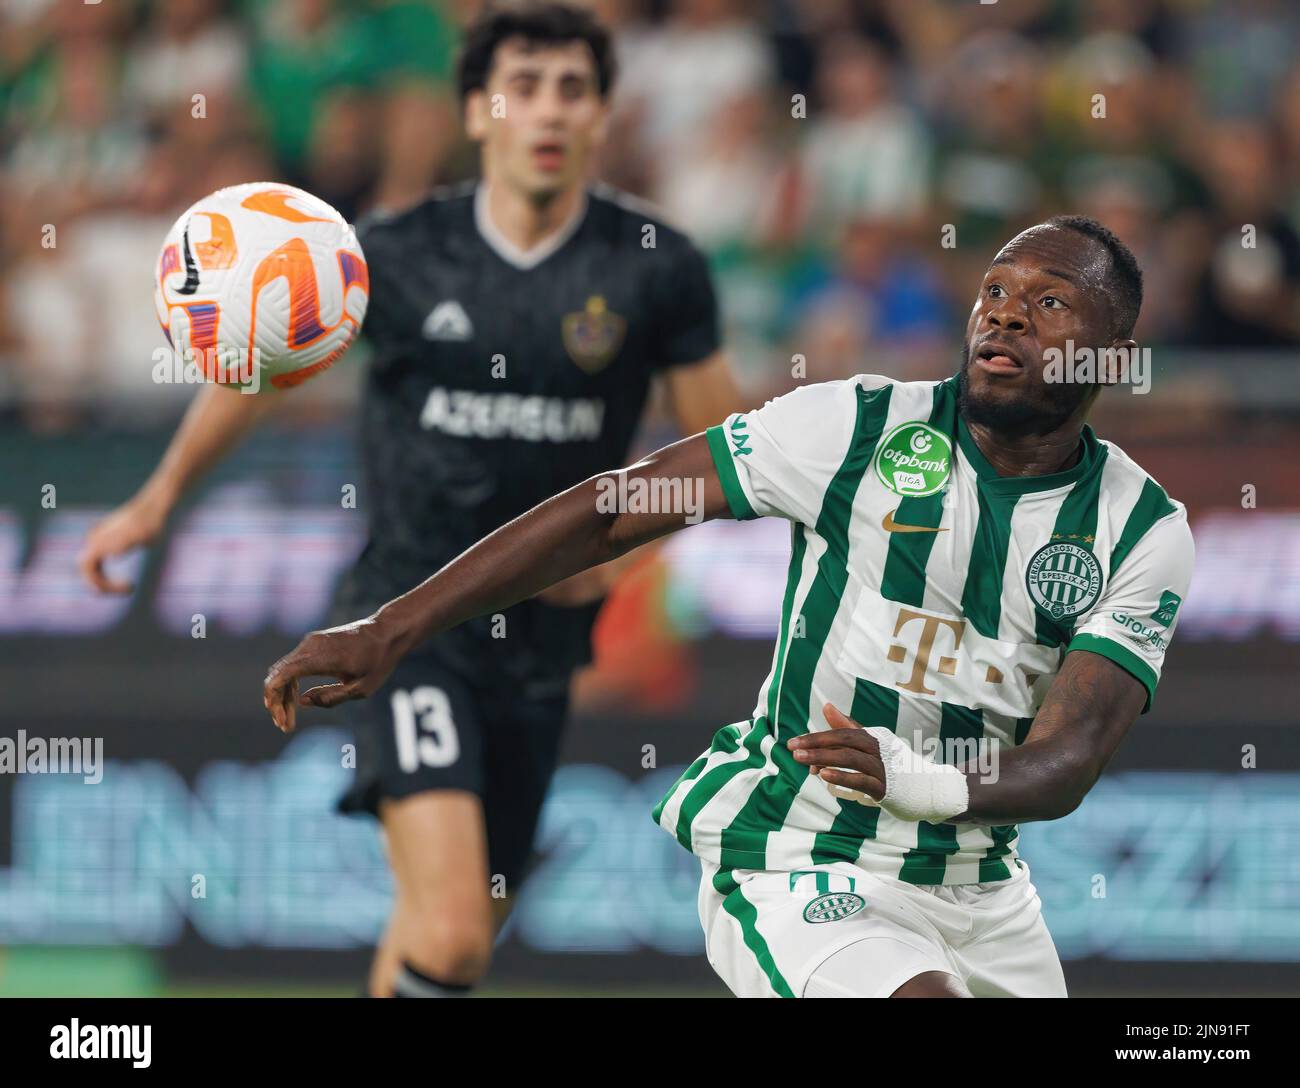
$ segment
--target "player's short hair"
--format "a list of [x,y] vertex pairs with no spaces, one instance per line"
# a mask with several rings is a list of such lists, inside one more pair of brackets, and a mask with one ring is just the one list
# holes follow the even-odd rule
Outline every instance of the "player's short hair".
[[1109,290],[1114,327],[1111,331],[1114,338],[1122,340],[1131,336],[1141,308],[1143,297],[1143,274],[1135,256],[1122,240],[1109,229],[1093,218],[1081,215],[1058,215],[1047,220],[1045,225],[1074,231],[1098,242],[1107,249],[1111,259]]
[[497,48],[505,40],[518,36],[535,45],[559,45],[580,41],[588,45],[594,58],[599,92],[602,99],[607,99],[614,83],[616,66],[611,36],[607,28],[586,8],[557,0],[489,0],[478,16],[468,27],[458,61],[458,87],[462,104],[471,93],[485,88]]

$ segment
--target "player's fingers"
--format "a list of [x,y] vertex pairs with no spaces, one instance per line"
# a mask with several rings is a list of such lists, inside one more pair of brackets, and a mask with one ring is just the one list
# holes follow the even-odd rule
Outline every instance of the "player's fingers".
[[360,681],[355,680],[345,683],[338,683],[316,686],[305,691],[298,700],[301,705],[310,705],[325,708],[331,708],[344,702],[362,697],[364,693],[361,687]]
[[295,707],[297,692],[297,681],[292,681],[281,687],[269,687],[264,689],[264,705],[271,715],[276,728],[283,732],[291,732],[295,725]]
[[264,704],[270,712],[277,727],[286,733],[294,728],[295,706],[297,698],[299,677],[313,674],[310,663],[298,649],[274,663],[264,681]]
[[276,700],[277,696],[291,683],[305,676],[329,674],[327,669],[315,660],[315,656],[308,647],[306,639],[289,653],[276,661],[270,668],[264,680],[264,691],[273,704]]
[[296,709],[299,687],[296,676],[283,690],[280,707],[282,722],[282,731],[286,733],[292,733],[296,727]]
[[269,711],[277,728],[283,728],[283,715],[282,711],[284,688],[288,682],[282,682],[278,677],[269,672],[264,681],[263,699],[265,708]]
[[103,570],[103,563],[106,557],[103,553],[97,550],[84,549],[79,557],[78,564],[80,572],[85,580],[97,591],[108,594],[122,594],[130,592],[132,585],[127,581],[110,579]]
[[856,729],[861,728],[859,724],[841,712],[831,704],[827,702],[822,709],[825,719],[833,730],[844,729]]
[[859,728],[852,731],[838,730],[823,730],[818,732],[805,734],[792,738],[786,744],[791,751],[807,750],[822,750],[830,748],[848,748],[874,755],[879,753],[878,742],[871,734]]
[[842,767],[870,774],[883,773],[883,768],[877,756],[850,747],[830,747],[816,750],[800,749],[793,752],[794,757],[799,763],[812,767]]
[[883,798],[885,791],[883,780],[871,775],[830,767],[820,768],[819,777],[828,783],[865,793],[877,801]]
[[277,729],[283,730],[283,724],[284,718],[281,699],[278,692],[265,684],[263,698],[264,706],[272,718],[273,723]]

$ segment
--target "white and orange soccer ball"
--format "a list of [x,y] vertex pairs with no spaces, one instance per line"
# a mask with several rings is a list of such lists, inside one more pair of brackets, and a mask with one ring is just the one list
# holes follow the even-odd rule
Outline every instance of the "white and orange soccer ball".
[[362,325],[369,298],[369,278],[366,262],[353,229],[334,208],[303,190],[282,184],[260,182],[224,188],[198,201],[177,220],[164,241],[157,269],[155,297],[159,320],[179,358],[199,368],[206,379],[256,389],[292,387],[326,369],[350,347]]

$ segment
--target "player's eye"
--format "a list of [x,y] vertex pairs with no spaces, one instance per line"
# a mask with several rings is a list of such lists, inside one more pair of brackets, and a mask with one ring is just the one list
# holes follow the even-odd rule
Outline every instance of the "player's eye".
[[1053,309],[1058,309],[1065,308],[1065,302],[1054,296],[1045,296],[1042,301],[1042,305],[1046,308]]
[[561,80],[560,89],[562,97],[568,100],[576,100],[581,98],[586,94],[588,83],[584,78],[574,76]]
[[1007,296],[1005,290],[1000,284],[993,284],[989,286],[988,291],[990,297],[997,298],[1002,298]]

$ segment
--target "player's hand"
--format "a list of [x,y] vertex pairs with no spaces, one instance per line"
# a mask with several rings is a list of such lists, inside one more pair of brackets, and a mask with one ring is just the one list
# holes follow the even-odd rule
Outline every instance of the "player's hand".
[[150,543],[159,535],[166,519],[166,510],[150,499],[137,496],[108,514],[96,524],[88,535],[78,559],[79,570],[91,587],[103,593],[122,594],[130,592],[133,587],[130,582],[109,578],[102,568],[106,560]]
[[857,800],[852,794],[863,795],[864,803],[880,802],[885,794],[886,775],[877,739],[829,703],[822,710],[831,729],[806,734],[790,739],[787,744],[795,759],[824,781],[835,795]]
[[[346,701],[367,697],[379,688],[403,655],[404,650],[379,621],[371,617],[353,623],[308,634],[291,652],[273,664],[264,681],[264,702],[277,728],[288,734],[296,727],[296,705],[330,708]],[[299,680],[309,676],[329,676],[340,682],[313,687],[299,694]]]

